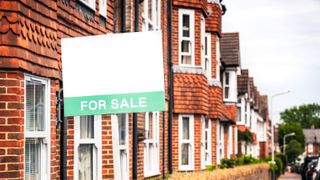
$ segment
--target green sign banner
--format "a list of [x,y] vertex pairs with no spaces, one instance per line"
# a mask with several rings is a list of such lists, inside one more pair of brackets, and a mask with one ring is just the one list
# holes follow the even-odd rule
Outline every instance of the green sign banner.
[[91,115],[98,114],[111,114],[131,112],[143,112],[160,111],[164,111],[165,104],[164,99],[164,92],[146,92],[144,93],[117,94],[107,95],[90,96],[82,97],[68,97],[64,99],[64,106],[69,107],[65,111],[65,116]]

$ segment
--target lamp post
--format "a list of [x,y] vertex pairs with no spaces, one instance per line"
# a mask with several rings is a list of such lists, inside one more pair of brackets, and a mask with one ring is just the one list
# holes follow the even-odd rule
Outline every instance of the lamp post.
[[283,144],[283,153],[286,154],[286,138],[290,136],[294,136],[295,135],[294,131],[293,133],[291,133],[284,135]]
[[271,96],[270,107],[271,123],[271,138],[272,136],[271,142],[272,154],[272,158],[271,163],[275,164],[273,163],[275,163],[274,158],[274,149],[275,151],[274,142],[274,124],[273,113],[272,115],[273,111],[272,107],[273,99],[278,96],[279,96],[292,92],[292,90],[288,90],[286,91],[274,94]]

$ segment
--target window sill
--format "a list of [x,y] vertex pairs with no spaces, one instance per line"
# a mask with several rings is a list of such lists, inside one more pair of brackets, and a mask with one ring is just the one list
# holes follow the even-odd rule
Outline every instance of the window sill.
[[160,175],[160,172],[158,171],[154,171],[156,172],[149,171],[151,172],[148,172],[144,174],[144,178],[150,178],[155,177]]

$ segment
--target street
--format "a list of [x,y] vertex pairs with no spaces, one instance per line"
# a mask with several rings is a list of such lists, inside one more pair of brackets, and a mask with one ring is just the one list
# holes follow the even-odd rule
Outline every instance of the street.
[[294,173],[286,172],[284,175],[280,176],[279,180],[301,180],[301,178],[300,174]]

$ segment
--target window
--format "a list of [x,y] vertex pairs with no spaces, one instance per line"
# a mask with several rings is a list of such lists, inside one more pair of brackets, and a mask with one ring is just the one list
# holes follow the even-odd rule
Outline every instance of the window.
[[224,97],[225,99],[229,99],[230,97],[230,74],[229,72],[225,72],[224,77]]
[[151,113],[153,112],[148,112],[146,113],[145,114],[145,130],[144,151],[144,176],[147,177],[157,175],[160,173],[159,168],[159,113],[157,112]]
[[220,164],[220,160],[224,158],[224,129],[223,124],[222,126],[218,120],[217,125],[217,137],[216,135],[217,139],[217,152],[216,150],[217,156],[217,160],[216,158],[217,164]]
[[313,153],[313,144],[309,143],[308,146],[308,153]]
[[202,125],[201,142],[201,155],[202,153],[201,160],[201,168],[204,169],[206,165],[210,165],[212,164],[212,160],[211,141],[211,120],[209,119],[205,119],[203,116],[201,120]]
[[211,79],[212,78],[211,71],[212,71],[211,66],[212,62],[211,64],[211,35],[210,33],[206,33],[205,36],[205,40],[204,38],[205,43],[204,54],[204,69],[206,72],[208,79]]
[[93,10],[95,10],[95,8],[96,0],[78,0]]
[[128,114],[120,114],[116,115],[112,115],[111,119],[112,123],[112,138],[113,142],[114,170],[114,179],[124,180],[128,180],[129,178],[129,154],[128,143],[129,145],[128,136]]
[[220,40],[218,36],[215,36],[216,42],[216,80],[219,81],[220,81],[220,74],[221,60],[220,62],[221,57],[220,48]]
[[146,31],[159,30],[160,28],[160,9],[161,5],[160,4],[160,0],[144,0],[143,2],[143,6],[142,19],[143,17],[142,23],[143,23],[142,27],[142,31]]
[[228,126],[228,145],[227,154],[227,158],[231,158],[232,153],[233,149],[233,132],[232,134],[233,129],[232,126]]
[[50,116],[50,93],[49,80],[26,75],[25,78],[25,123],[25,152],[24,161],[25,179],[50,179]]
[[180,9],[179,12],[179,64],[182,65],[193,66],[194,64],[194,11],[192,10]]
[[235,140],[234,144],[235,148],[235,152],[234,152],[237,156],[238,152],[238,130],[237,126],[235,126],[234,133],[234,142]]
[[102,16],[106,17],[107,11],[107,0],[99,0],[99,12]]
[[225,71],[223,75],[223,89],[224,101],[232,102],[236,103],[237,101],[237,84],[236,80],[237,76],[235,71]]
[[101,179],[102,177],[101,168],[102,164],[101,129],[101,115],[95,115],[97,116],[90,115],[92,116],[76,116],[74,119],[74,175],[74,179],[81,180],[86,180]]
[[194,153],[194,123],[193,115],[180,115],[179,118],[179,170],[194,170],[194,159],[193,161]]

